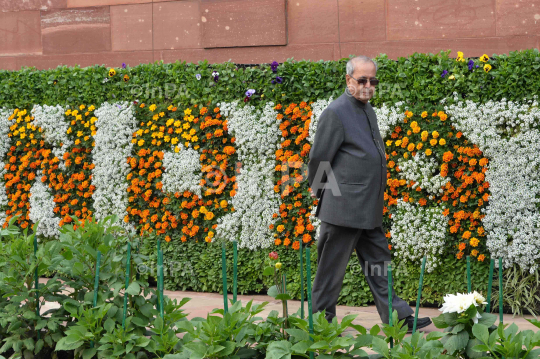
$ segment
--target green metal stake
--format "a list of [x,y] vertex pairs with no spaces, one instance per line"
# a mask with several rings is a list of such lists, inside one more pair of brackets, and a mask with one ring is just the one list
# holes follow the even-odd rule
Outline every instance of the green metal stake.
[[236,303],[237,299],[237,255],[238,257],[237,248],[237,241],[233,241],[233,303]]
[[502,262],[502,258],[499,258],[499,311],[500,323],[503,323],[503,273]]
[[222,242],[222,267],[223,287],[223,291],[224,309],[224,313],[228,313],[227,289],[227,283],[226,262],[226,251],[225,242]]
[[[101,253],[98,249],[97,253],[96,270],[95,274],[94,291],[93,303],[93,307],[96,307],[97,303],[98,294],[99,282],[99,274],[101,258]],[[92,348],[94,347],[94,343],[92,340],[90,343],[90,347]]]
[[[140,274],[138,270],[136,270],[136,279],[138,282],[140,278]],[[137,255],[139,254],[140,246],[140,241],[139,244],[138,243],[136,253]]]
[[[39,276],[38,270],[38,266],[36,265],[35,274],[35,283],[36,295],[35,293],[36,301],[36,313],[38,318],[40,318],[40,312],[39,291],[39,279],[38,274]],[[36,264],[37,264],[37,236],[34,236],[34,257],[36,261]],[[37,333],[38,341],[40,338],[40,332],[38,329]]]
[[494,259],[490,259],[490,265],[488,283],[487,303],[486,312],[490,313],[491,311],[491,302],[492,290],[492,286],[494,267],[494,263],[495,263]]
[[471,268],[470,257],[471,256],[467,255],[467,285],[468,293],[471,293],[472,291],[471,274]]
[[160,298],[161,294],[160,289],[160,281],[159,277],[160,273],[160,256],[159,254],[161,250],[161,241],[159,238],[157,241],[157,271],[156,275],[157,281],[157,297],[156,308],[160,313],[160,302],[161,302]]
[[164,289],[164,280],[163,259],[163,252],[160,248],[159,255],[160,262],[159,273],[159,278],[160,304],[160,314],[163,319],[164,317],[164,293],[163,295]]
[[423,257],[422,262],[420,277],[419,282],[418,294],[417,298],[415,315],[414,319],[413,328],[412,334],[414,334],[416,331],[417,322],[419,309],[422,293],[424,275],[426,262],[427,257]]
[[[306,262],[307,290],[308,312],[309,330],[310,334],[313,334],[313,317],[312,313],[311,284],[311,271],[310,248],[309,245],[306,249]],[[310,359],[314,359],[314,353],[310,351]],[[313,341],[313,340],[310,336],[310,340]]]
[[127,290],[129,285],[130,277],[131,255],[131,244],[129,243],[128,242],[127,249],[126,274],[125,283],[124,304],[123,311],[123,315],[122,326],[124,330],[125,328],[125,324],[127,313],[128,295]]
[[303,242],[304,241],[300,240],[299,254],[300,260],[300,268],[301,288],[301,319],[304,319],[304,285],[303,264]]
[[[392,274],[391,263],[389,263],[388,266],[388,297],[389,317],[389,325],[391,326],[393,325],[392,314],[392,292],[393,294],[392,287]],[[390,337],[390,348],[393,348],[393,339],[394,338]]]

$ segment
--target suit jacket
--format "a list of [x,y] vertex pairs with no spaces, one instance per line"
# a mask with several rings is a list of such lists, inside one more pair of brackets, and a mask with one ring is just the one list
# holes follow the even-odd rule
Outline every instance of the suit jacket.
[[[357,228],[373,229],[382,225],[382,220],[387,173],[385,148],[379,130],[375,113],[369,103],[365,104],[349,95],[346,91],[323,111],[319,120],[313,144],[309,154],[308,173],[308,183],[319,199],[318,207],[315,216],[321,220],[336,225]],[[321,178],[321,184],[314,183],[317,171],[324,162],[329,163],[332,169]],[[340,195],[335,191],[330,190],[333,184],[339,188]]]

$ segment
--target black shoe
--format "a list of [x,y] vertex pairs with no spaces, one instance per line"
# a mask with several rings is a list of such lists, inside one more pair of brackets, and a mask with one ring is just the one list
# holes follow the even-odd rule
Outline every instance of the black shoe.
[[[416,328],[417,330],[425,327],[431,324],[432,322],[430,318],[429,317],[425,317],[423,318],[418,318]],[[410,315],[409,316],[405,318],[404,326],[407,325],[408,327],[408,333],[412,333],[414,322],[414,316]]]

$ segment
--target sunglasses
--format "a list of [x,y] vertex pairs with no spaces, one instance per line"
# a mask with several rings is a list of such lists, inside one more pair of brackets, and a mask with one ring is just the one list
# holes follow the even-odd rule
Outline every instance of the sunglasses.
[[371,85],[375,86],[379,84],[379,80],[377,78],[373,78],[367,79],[369,78],[362,77],[358,79],[355,78],[349,75],[352,78],[358,82],[359,84],[366,85],[368,81],[369,81]]

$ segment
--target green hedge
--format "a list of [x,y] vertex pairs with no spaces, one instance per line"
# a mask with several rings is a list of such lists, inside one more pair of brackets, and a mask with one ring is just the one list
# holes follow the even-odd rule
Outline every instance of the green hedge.
[[[344,78],[346,58],[337,61],[299,62],[290,60],[280,65],[274,75],[268,63],[259,66],[239,67],[233,63],[209,64],[205,61],[197,64],[183,62],[144,64],[124,69],[118,64],[118,74],[104,84],[103,79],[108,78],[108,67],[94,66],[85,68],[61,66],[55,69],[38,71],[33,68],[24,68],[19,71],[0,71],[0,107],[24,107],[29,104],[47,104],[100,103],[113,100],[137,100],[146,102],[162,100],[186,103],[197,103],[201,100],[216,102],[242,99],[246,90],[250,88],[257,90],[256,100],[264,93],[263,103],[269,100],[284,103],[315,100],[341,94],[344,88]],[[372,102],[376,106],[384,102],[406,101],[412,103],[426,102],[434,104],[456,91],[467,99],[481,102],[500,99],[519,100],[531,98],[538,92],[540,81],[540,56],[538,48],[501,55],[492,55],[488,63],[492,65],[492,70],[487,74],[479,67],[470,72],[466,62],[458,62],[449,56],[450,50],[433,55],[416,53],[407,58],[400,58],[397,62],[382,55],[376,58],[379,68],[378,73],[383,91]],[[444,70],[456,75],[456,80],[442,79],[441,75]],[[283,78],[283,84],[270,84],[275,75]],[[220,73],[218,82],[211,81],[212,70]],[[124,73],[129,76],[129,81],[123,82]],[[199,73],[203,76],[200,81],[194,76]],[[169,92],[165,95],[166,85],[170,83]],[[142,87],[144,94],[137,94]]]

